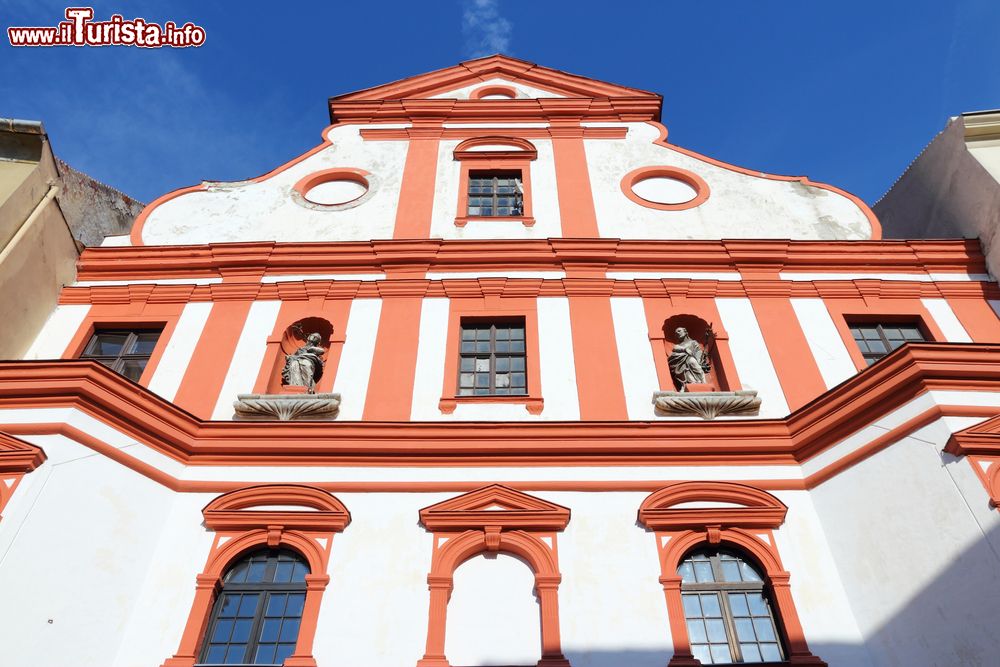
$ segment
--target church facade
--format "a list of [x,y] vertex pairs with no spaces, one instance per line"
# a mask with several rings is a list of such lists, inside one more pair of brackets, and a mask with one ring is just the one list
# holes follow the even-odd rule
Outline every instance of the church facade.
[[878,219],[860,199],[834,186],[732,165],[669,143],[659,95],[494,55],[332,99],[321,145],[262,176],[241,182],[208,182],[166,194],[145,208],[130,233],[82,252],[77,273],[23,360],[0,361],[0,591],[1,663],[13,667],[186,667],[227,664],[336,667],[522,665],[591,667],[759,663],[846,666],[993,664],[1000,653],[1000,520],[1000,294],[976,240],[883,240]]

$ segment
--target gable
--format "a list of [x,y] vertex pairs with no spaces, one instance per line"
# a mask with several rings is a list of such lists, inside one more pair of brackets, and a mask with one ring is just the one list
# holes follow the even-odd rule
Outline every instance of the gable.
[[481,529],[487,526],[502,526],[508,529],[561,530],[569,522],[570,509],[501,485],[491,485],[430,506],[420,511],[421,522],[430,530],[448,530]]

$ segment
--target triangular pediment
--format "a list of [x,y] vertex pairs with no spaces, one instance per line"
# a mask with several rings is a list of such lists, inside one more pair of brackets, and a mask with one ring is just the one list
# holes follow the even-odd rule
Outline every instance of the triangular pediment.
[[0,432],[0,473],[25,473],[33,470],[44,461],[46,457],[42,449],[13,436]]
[[460,63],[454,66],[410,77],[397,81],[331,98],[331,102],[418,99],[440,98],[445,97],[468,98],[470,89],[491,85],[519,87],[524,97],[604,98],[660,98],[654,93],[564,72],[501,54],[496,54]]
[[480,529],[486,526],[498,526],[510,529],[538,529],[561,530],[568,522],[570,514],[569,509],[534,496],[500,485],[491,485],[441,502],[420,510],[421,521],[429,529],[438,530]]
[[1000,415],[991,418],[952,434],[944,450],[955,455],[1000,455]]

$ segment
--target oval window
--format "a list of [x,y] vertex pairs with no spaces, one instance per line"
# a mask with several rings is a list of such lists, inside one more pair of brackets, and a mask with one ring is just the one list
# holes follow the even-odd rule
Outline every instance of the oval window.
[[695,207],[706,201],[709,195],[709,185],[697,174],[680,168],[669,166],[640,167],[625,175],[621,182],[621,189],[624,195],[636,203],[644,207],[668,211],[682,210]]
[[340,210],[354,207],[366,200],[371,193],[373,186],[371,181],[374,177],[365,170],[350,168],[333,168],[312,173],[299,180],[293,187],[295,201],[306,207],[323,210]]
[[303,196],[312,203],[323,205],[336,205],[348,203],[364,195],[367,190],[365,185],[356,181],[344,179],[336,179],[318,183],[306,191]]
[[698,193],[696,189],[687,183],[675,178],[663,176],[656,176],[636,182],[632,188],[633,192],[640,197],[649,201],[662,204],[683,204],[695,198]]

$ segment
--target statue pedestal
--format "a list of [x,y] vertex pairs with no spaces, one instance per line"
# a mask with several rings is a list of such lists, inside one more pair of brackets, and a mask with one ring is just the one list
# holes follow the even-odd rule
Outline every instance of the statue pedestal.
[[679,392],[675,391],[655,392],[652,401],[658,414],[669,415],[698,416],[708,420],[713,419],[718,416],[758,416],[761,402],[755,390],[741,390],[733,392],[709,391],[697,391]]
[[248,394],[238,395],[237,401],[233,403],[237,420],[256,421],[326,421],[334,419],[338,415],[341,398],[340,394],[334,393],[311,394],[301,393],[285,393],[283,394]]

